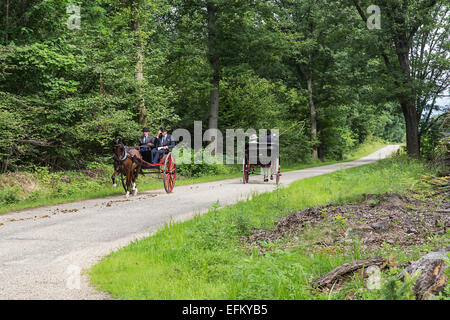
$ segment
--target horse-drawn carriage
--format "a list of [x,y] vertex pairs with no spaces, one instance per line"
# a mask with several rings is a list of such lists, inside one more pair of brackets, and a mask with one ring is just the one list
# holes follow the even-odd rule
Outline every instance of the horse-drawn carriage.
[[113,185],[116,186],[115,177],[119,175],[124,189],[127,199],[131,190],[135,196],[137,194],[136,181],[139,174],[157,174],[163,179],[164,188],[167,193],[171,193],[175,185],[176,173],[176,167],[175,158],[172,152],[168,151],[161,157],[159,162],[155,164],[145,161],[139,151],[139,147],[135,148],[126,147],[120,139],[115,139],[113,148],[114,154],[112,158],[114,159],[114,172],[112,176]]
[[[168,193],[171,193],[173,189],[175,184],[176,174],[176,167],[175,158],[172,152],[170,152],[162,156],[159,163],[155,164],[150,163],[145,161],[146,160],[141,159],[141,174],[159,174],[163,181],[165,191]],[[149,170],[144,172],[142,169]]]
[[275,177],[276,184],[278,184],[280,179],[279,144],[278,137],[273,136],[259,142],[253,141],[245,143],[245,153],[243,159],[243,183],[245,184],[249,182],[249,176],[252,174],[260,174],[264,171],[266,179],[266,174],[269,175],[269,170],[271,181]]

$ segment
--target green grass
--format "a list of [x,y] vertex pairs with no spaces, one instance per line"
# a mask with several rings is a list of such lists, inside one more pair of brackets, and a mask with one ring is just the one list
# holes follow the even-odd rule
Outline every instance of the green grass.
[[[26,193],[16,186],[8,187],[0,186],[0,214],[20,210],[50,205],[105,197],[115,195],[123,194],[124,192],[119,180],[117,179],[118,185],[117,189],[112,187],[110,177],[112,173],[112,166],[106,166],[98,164],[92,167],[104,170],[100,177],[91,178],[78,172],[70,171],[54,173],[50,173],[47,168],[37,168],[35,173],[26,175],[33,183],[38,185],[38,190],[30,193]],[[216,181],[226,179],[241,177],[242,174],[237,166],[223,166],[218,174],[186,178],[178,176],[176,186]],[[367,155],[387,145],[378,141],[371,141],[362,145],[344,161],[350,161]],[[164,188],[162,180],[152,177],[140,177],[137,182],[139,191],[146,191]],[[282,172],[302,169],[311,167],[327,165],[343,161],[317,161],[312,163],[302,164],[282,164]],[[68,177],[69,182],[62,181],[64,177]],[[14,184],[14,181],[9,181],[10,184]],[[15,178],[19,180],[22,178]]]
[[[404,157],[396,157],[371,164],[298,181],[285,188],[269,193],[254,195],[250,201],[241,201],[234,205],[220,209],[218,204],[207,213],[182,223],[169,223],[152,236],[135,242],[111,254],[88,271],[93,285],[104,291],[111,293],[114,298],[127,299],[343,299],[342,293],[318,293],[311,290],[310,281],[343,263],[359,258],[362,254],[356,246],[332,253],[311,252],[301,241],[285,250],[275,249],[263,255],[245,250],[239,240],[241,236],[248,235],[253,228],[271,229],[279,218],[288,214],[292,211],[332,202],[338,204],[361,199],[365,193],[397,192],[415,186],[426,171],[421,163]],[[311,232],[304,235],[313,239],[318,233]],[[358,286],[357,278],[350,285]],[[275,245],[268,242],[267,246]]]
[[348,159],[345,160],[350,161],[352,161],[361,158],[378,150],[386,146],[387,146],[387,144],[381,141],[377,140],[371,140],[370,142],[364,143],[357,148],[348,155]]

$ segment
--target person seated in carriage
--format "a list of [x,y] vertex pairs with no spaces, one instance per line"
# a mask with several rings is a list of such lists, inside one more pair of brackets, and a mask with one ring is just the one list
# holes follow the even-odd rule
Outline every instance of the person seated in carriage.
[[162,159],[163,155],[169,153],[169,152],[173,147],[174,149],[175,144],[172,138],[172,135],[168,134],[166,129],[164,128],[166,127],[161,127],[156,138],[155,143],[155,147],[151,152],[152,159],[152,163],[155,164],[159,163],[160,159]]
[[252,144],[257,144],[258,142],[258,138],[256,134],[252,134],[249,138],[249,143]]
[[[273,177],[277,175],[279,164],[279,156],[271,158],[273,159],[273,160],[271,164],[270,171],[270,180],[273,180]],[[266,135],[266,140],[268,144],[274,145],[278,145],[278,149],[279,147],[278,143],[279,143],[278,137],[274,134],[272,134],[271,130],[267,130]],[[279,148],[277,153],[278,154],[279,152]],[[279,174],[280,176],[282,175],[280,174]]]
[[137,147],[139,150],[142,156],[143,160],[147,162],[151,162],[151,152],[152,150],[155,146],[155,139],[153,136],[149,135],[149,130],[146,126],[144,129],[143,127],[143,134],[144,135],[139,138],[139,144]]
[[[271,172],[270,179],[273,180],[273,163],[271,163],[270,167],[266,167],[266,166],[262,168],[263,170],[264,178],[264,182],[267,182],[268,180],[269,169],[271,169]],[[265,141],[263,138],[263,142],[264,142],[268,145],[270,145],[272,141],[271,136],[271,130],[268,129],[266,132],[266,136]]]

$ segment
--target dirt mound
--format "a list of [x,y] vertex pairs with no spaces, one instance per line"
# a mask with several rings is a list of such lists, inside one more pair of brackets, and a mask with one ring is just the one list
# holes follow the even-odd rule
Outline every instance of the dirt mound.
[[337,206],[331,205],[314,207],[295,212],[279,220],[274,230],[268,230],[258,229],[253,231],[251,236],[241,237],[241,242],[248,247],[257,246],[262,254],[267,249],[266,242],[276,242],[285,238],[298,236],[308,228],[320,226],[324,236],[321,242],[316,243],[319,247],[340,246],[350,243],[356,240],[361,242],[362,248],[370,250],[380,246],[385,242],[401,247],[423,244],[424,240],[431,236],[443,235],[450,226],[450,204],[448,200],[448,194],[439,200],[433,199],[418,199],[412,191],[408,195],[396,194],[366,195],[364,202]]
[[6,187],[13,188],[11,187],[16,187],[22,190],[26,194],[39,190],[39,181],[31,173],[21,172],[8,172],[10,173],[1,174],[0,177],[0,192]]

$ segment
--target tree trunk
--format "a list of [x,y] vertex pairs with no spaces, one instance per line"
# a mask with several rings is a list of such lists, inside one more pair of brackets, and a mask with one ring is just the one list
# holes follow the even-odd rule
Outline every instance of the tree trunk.
[[[144,74],[143,69],[144,59],[143,46],[140,32],[141,32],[139,17],[137,12],[136,13],[136,19],[134,23],[134,29],[136,37],[136,42],[135,40],[137,62],[136,65],[136,79],[138,84],[139,114],[139,125],[144,126],[147,120],[147,116],[145,104],[145,100],[143,95],[142,88],[144,80]],[[137,1],[136,6],[137,6],[136,11],[139,10],[139,1]]]
[[9,0],[6,0],[6,13],[5,26],[6,30],[5,35],[5,45],[7,45],[8,40],[9,24]]
[[[319,159],[323,161],[325,158],[325,148],[323,144],[319,144],[318,149],[318,155]],[[316,119],[317,125],[317,131],[320,132],[322,131],[321,122]]]
[[208,36],[209,42],[208,47],[209,59],[211,67],[213,71],[213,75],[211,79],[211,83],[212,87],[210,93],[210,108],[208,124],[208,129],[218,129],[219,96],[219,84],[220,80],[219,67],[219,62],[216,50],[216,9],[214,5],[210,2],[207,3],[208,21]]
[[9,162],[9,154],[6,158],[6,159],[3,165],[2,172],[5,173],[6,173],[8,168]]
[[141,46],[137,48],[137,55],[138,59],[136,67],[137,71],[136,76],[137,82],[138,80],[139,92],[139,124],[143,126],[146,124],[147,120],[147,115],[144,96],[143,97],[142,87],[144,78],[143,71],[143,67],[144,57],[143,53],[142,46]]
[[418,122],[415,105],[413,99],[407,99],[406,101],[402,101],[401,104],[402,109],[405,120],[406,126],[407,151],[410,156],[414,158],[419,158],[420,152],[419,141],[418,126]]
[[350,276],[354,273],[362,269],[362,268],[366,269],[370,266],[374,265],[379,266],[383,265],[387,261],[381,257],[375,257],[373,258],[363,259],[344,264],[336,268],[324,275],[317,278],[311,283],[314,288],[322,288],[331,287],[337,282],[343,281],[345,278]]
[[396,45],[397,56],[403,76],[403,80],[402,85],[404,90],[400,96],[400,103],[405,120],[406,127],[407,153],[414,158],[419,158],[420,154],[418,124],[420,118],[417,114],[417,109],[416,109],[414,92],[412,84],[411,75],[409,56],[409,51],[410,45],[407,40],[399,40]]
[[313,98],[313,92],[312,75],[310,71],[307,76],[307,87],[309,95],[310,115],[310,127],[311,125],[310,134],[310,140],[313,145],[312,148],[312,158],[317,160],[318,156],[318,149],[316,145],[315,145],[317,133],[317,132],[316,109]]
[[450,251],[450,245],[448,247],[425,255],[402,271],[399,275],[399,279],[403,279],[407,273],[412,276],[417,276],[418,278],[415,283],[413,290],[417,299],[426,300],[432,295],[436,295],[443,290],[448,280],[444,270],[447,268],[445,261],[447,258],[446,254]]

